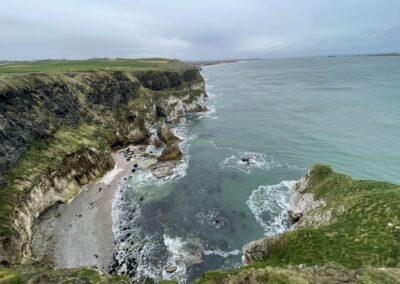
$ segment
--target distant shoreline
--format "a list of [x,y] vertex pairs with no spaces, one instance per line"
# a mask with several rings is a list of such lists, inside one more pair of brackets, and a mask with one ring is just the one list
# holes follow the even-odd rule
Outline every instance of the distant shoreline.
[[226,64],[235,63],[243,61],[262,60],[257,58],[255,59],[237,59],[219,60],[208,60],[190,61],[184,61],[185,63],[195,65],[200,67],[207,66],[217,65]]

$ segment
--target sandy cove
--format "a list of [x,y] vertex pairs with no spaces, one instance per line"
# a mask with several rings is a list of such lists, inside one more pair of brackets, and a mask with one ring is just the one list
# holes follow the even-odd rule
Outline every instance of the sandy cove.
[[[70,203],[54,205],[41,215],[33,227],[32,250],[35,256],[40,260],[44,261],[57,268],[72,268],[82,266],[93,266],[105,272],[109,271],[112,265],[114,238],[112,230],[112,204],[120,182],[133,171],[136,164],[138,168],[154,168],[153,173],[158,176],[165,176],[173,166],[172,162],[162,163],[165,167],[157,163],[157,156],[145,151],[146,146],[131,146],[112,155],[117,165],[100,179],[83,187],[79,195],[74,198]],[[130,154],[124,153],[127,148],[133,150]]]

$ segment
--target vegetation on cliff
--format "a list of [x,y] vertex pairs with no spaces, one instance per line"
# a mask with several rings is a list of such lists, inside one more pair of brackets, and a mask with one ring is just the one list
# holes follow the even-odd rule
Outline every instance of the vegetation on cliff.
[[[29,257],[29,243],[31,222],[45,209],[56,202],[66,202],[78,193],[80,187],[103,174],[113,166],[110,154],[110,150],[132,143],[139,143],[146,140],[148,136],[146,125],[160,118],[173,120],[184,113],[186,104],[196,103],[203,94],[204,82],[197,69],[175,60],[145,59],[136,60],[48,61],[1,66],[3,73],[11,73],[14,67],[22,73],[33,72],[29,74],[5,74],[0,77],[0,152],[2,157],[0,164],[0,258],[18,262]],[[39,205],[35,207],[37,193],[42,194]]]
[[[272,280],[280,279],[278,283],[319,283],[318,276],[330,282],[373,283],[396,283],[400,273],[400,215],[400,186],[384,182],[360,180],[354,180],[349,176],[333,172],[329,166],[316,165],[307,174],[304,181],[305,187],[301,194],[311,193],[315,202],[320,205],[301,217],[294,229],[274,237],[266,238],[259,241],[265,242],[262,261],[255,261],[237,270],[208,272],[197,282],[202,283],[237,283],[247,278],[253,280],[248,282],[276,283]],[[331,263],[336,263],[337,268],[325,267]],[[340,278],[341,272],[344,278]]]
[[97,71],[101,70],[106,71],[164,71],[169,70],[176,71],[185,70],[192,67],[191,66],[180,61],[161,58],[131,59],[115,58],[116,59],[108,58],[96,58],[98,59],[82,60],[49,60],[29,61],[13,62],[10,64],[0,65],[0,74],[19,73],[46,72],[67,72],[86,71],[90,70]]
[[128,277],[124,276],[113,276],[104,274],[93,268],[89,267],[82,267],[74,269],[61,269],[55,270],[50,268],[37,265],[32,266],[22,265],[18,265],[10,269],[5,268],[0,270],[0,283],[9,284],[32,283],[30,284],[43,283],[115,283],[130,283]]

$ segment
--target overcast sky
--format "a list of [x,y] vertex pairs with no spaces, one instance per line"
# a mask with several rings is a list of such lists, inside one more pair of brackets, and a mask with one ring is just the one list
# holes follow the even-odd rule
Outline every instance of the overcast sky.
[[385,52],[400,51],[400,0],[197,0],[21,0],[0,0],[0,59],[88,58],[95,57],[166,57],[184,59],[214,59],[339,54]]

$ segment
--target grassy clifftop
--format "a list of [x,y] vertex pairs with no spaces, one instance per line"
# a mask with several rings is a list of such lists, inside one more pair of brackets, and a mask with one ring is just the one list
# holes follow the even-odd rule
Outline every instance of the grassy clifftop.
[[384,182],[374,181],[353,180],[350,176],[333,172],[329,166],[315,165],[305,177],[302,194],[312,194],[315,202],[321,205],[303,215],[293,230],[284,233],[274,238],[267,238],[260,240],[265,242],[264,260],[253,262],[237,270],[208,272],[197,283],[239,283],[244,281],[248,283],[321,283],[322,279],[329,283],[398,283],[400,271],[400,186]]
[[134,59],[125,59],[119,58],[113,59],[104,58],[100,59],[80,60],[54,60],[26,61],[22,61],[15,64],[8,64],[0,65],[0,74],[26,73],[39,72],[61,72],[88,71],[90,70],[97,71],[101,70],[106,71],[161,71],[171,70],[175,71],[188,69],[194,67],[180,61],[160,58]]

